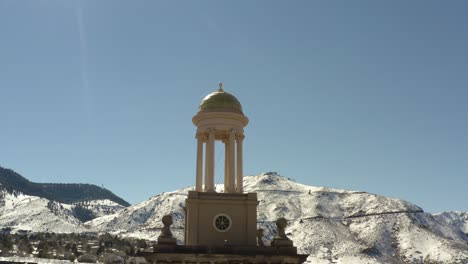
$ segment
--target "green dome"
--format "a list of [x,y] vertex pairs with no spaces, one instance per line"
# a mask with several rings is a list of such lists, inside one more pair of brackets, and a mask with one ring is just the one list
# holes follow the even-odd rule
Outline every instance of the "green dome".
[[241,105],[237,98],[231,94],[223,91],[222,88],[216,92],[210,94],[205,97],[202,101],[199,107],[199,112],[204,111],[226,111],[235,112],[243,114]]

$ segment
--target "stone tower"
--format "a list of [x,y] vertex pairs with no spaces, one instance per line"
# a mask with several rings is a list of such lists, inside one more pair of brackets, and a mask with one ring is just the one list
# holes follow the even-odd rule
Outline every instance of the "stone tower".
[[[220,83],[218,91],[208,95],[202,100],[197,113],[192,120],[197,129],[196,135],[197,143],[196,184],[196,191],[190,191],[186,203],[186,220],[185,245],[218,245],[222,244],[237,245],[256,245],[256,221],[257,197],[255,193],[243,194],[243,150],[244,128],[248,123],[248,119],[243,113],[241,105],[237,98],[223,90]],[[225,149],[224,191],[216,193],[214,182],[214,173],[215,141],[220,141],[224,143]],[[205,165],[203,172],[203,161]]]
[[[240,102],[232,95],[224,91],[221,83],[218,90],[210,94],[203,99],[196,114],[192,120],[197,129],[196,136],[197,141],[196,186],[195,191],[189,191],[186,201],[184,245],[178,245],[177,240],[172,234],[170,227],[172,223],[172,215],[167,215],[162,218],[163,227],[153,252],[146,252],[142,253],[148,263],[159,264],[300,264],[305,262],[308,255],[297,254],[297,249],[286,235],[287,220],[283,218],[276,220],[277,234],[267,246],[263,240],[263,228],[257,229],[257,207],[258,203],[256,193],[243,193],[243,150],[244,128],[248,123],[248,118],[244,115]],[[221,141],[225,147],[224,188],[217,193],[214,182],[214,162],[215,150],[214,146],[216,141]]]

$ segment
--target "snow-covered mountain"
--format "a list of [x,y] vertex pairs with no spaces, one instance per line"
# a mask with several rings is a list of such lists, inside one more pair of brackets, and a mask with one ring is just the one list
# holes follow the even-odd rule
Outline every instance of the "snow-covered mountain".
[[[343,190],[303,185],[273,172],[244,178],[245,191],[258,193],[258,227],[265,230],[265,241],[268,245],[276,230],[274,223],[277,218],[284,217],[290,221],[286,231],[301,253],[310,254],[308,263],[468,263],[467,212],[450,212],[434,215],[425,212],[419,207],[405,201],[364,192]],[[181,244],[183,239],[184,217],[184,206],[188,191],[194,188],[185,188],[172,192],[161,193],[141,203],[125,208],[108,200],[89,201],[76,204],[65,204],[19,193],[0,192],[0,227],[11,227],[14,232],[20,230],[31,230],[37,232],[108,232],[125,236],[156,240],[162,227],[161,218],[167,214],[172,214],[174,221],[172,231]],[[83,224],[77,217],[77,207],[101,216]],[[216,190],[222,193],[222,186],[218,185]]]
[[80,221],[71,213],[71,205],[63,205],[59,203],[54,203],[47,199],[34,196],[25,195],[21,193],[11,193],[4,191],[0,191],[0,227],[10,227],[13,233],[22,230],[26,231],[68,233],[85,231],[85,229],[80,227]]
[[102,216],[116,212],[124,207],[116,203],[109,200],[100,200],[88,201],[81,204],[68,204],[51,201],[47,199],[35,196],[26,195],[19,192],[8,192],[4,190],[0,190],[0,228],[9,228],[13,233],[20,232],[49,232],[62,233],[83,232],[94,231],[83,225],[78,213],[85,211],[96,216]]
[[153,197],[148,200],[121,210],[114,214],[94,219],[84,224],[88,227],[101,232],[108,232],[125,236],[140,238],[151,240],[156,240],[162,226],[161,220],[164,215],[169,214],[173,216],[174,225],[172,227],[172,231],[179,239],[181,243],[183,238],[184,218],[184,206],[188,191],[194,188],[186,188],[178,191],[162,193]]
[[454,211],[450,212],[445,212],[433,215],[438,220],[457,227],[463,232],[468,235],[468,212]]
[[[267,245],[275,233],[274,221],[281,216],[289,220],[287,231],[300,253],[310,254],[308,261],[312,263],[468,263],[468,238],[460,228],[444,218],[426,213],[420,208],[408,202],[364,192],[350,191],[303,185],[273,173],[268,173],[244,178],[245,192],[257,192],[259,201],[258,212],[258,227],[265,229]],[[155,240],[160,233],[162,215],[172,214],[174,219],[173,232],[182,243],[183,237],[184,213],[183,208],[187,193],[191,188],[186,188],[177,191],[159,194],[142,203],[128,207],[114,214],[98,218],[86,223],[89,228],[121,235]],[[222,192],[222,186],[217,186],[217,191]]]

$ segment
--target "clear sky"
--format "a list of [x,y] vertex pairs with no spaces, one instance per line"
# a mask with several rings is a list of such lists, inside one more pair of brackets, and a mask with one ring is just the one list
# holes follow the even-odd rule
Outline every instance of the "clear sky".
[[[103,185],[133,204],[157,194],[195,184],[195,128],[190,120],[204,96],[216,90],[219,81],[241,101],[245,113],[250,119],[244,144],[245,174],[250,175],[273,170],[304,184],[365,191],[408,200],[431,212],[468,209],[468,1],[129,1],[105,0],[91,1],[0,0],[0,165],[14,170],[35,182],[76,182]],[[217,149],[217,183],[222,178],[224,157],[220,145]]]

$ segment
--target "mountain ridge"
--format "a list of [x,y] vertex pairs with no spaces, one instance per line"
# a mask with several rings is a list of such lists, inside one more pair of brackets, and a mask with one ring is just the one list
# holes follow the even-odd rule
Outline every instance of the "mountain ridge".
[[[406,201],[360,191],[352,191],[321,187],[310,186],[298,183],[274,173],[266,173],[253,176],[244,177],[244,192],[256,192],[259,201],[257,217],[258,228],[264,229],[264,238],[267,246],[276,233],[275,221],[280,217],[286,218],[289,224],[285,231],[298,248],[298,252],[310,255],[307,263],[459,263],[468,264],[468,236],[458,227],[437,218],[416,205]],[[143,202],[128,207],[113,214],[91,220],[84,225],[99,232],[107,232],[117,235],[156,240],[162,227],[161,218],[166,214],[172,214],[174,223],[171,228],[179,243],[183,243],[185,217],[183,208],[188,191],[195,189],[190,187],[156,195]],[[216,185],[216,192],[223,192],[223,185]],[[451,220],[457,217],[453,214]]]
[[20,192],[28,195],[40,197],[63,203],[74,203],[92,200],[99,200],[108,199],[123,206],[129,206],[129,203],[109,190],[92,184],[70,183],[38,183],[29,181],[28,179],[11,169],[5,168],[0,166],[0,183],[2,188],[9,192]]
[[[445,263],[468,264],[468,237],[464,230],[468,225],[468,212],[448,212],[434,215],[425,212],[422,208],[403,200],[360,191],[354,191],[312,186],[299,183],[272,172],[244,177],[244,192],[256,192],[258,197],[257,226],[264,229],[264,239],[268,245],[276,233],[275,221],[280,217],[286,218],[289,224],[285,231],[297,247],[299,253],[311,254],[306,263],[370,263],[381,264],[386,263]],[[60,204],[43,198],[5,192],[0,196],[0,227],[12,227],[11,231],[29,230],[33,232],[107,232],[113,235],[156,240],[163,226],[161,220],[164,215],[172,214],[174,223],[170,228],[179,243],[183,243],[185,218],[184,207],[188,191],[194,190],[194,186],[169,192],[164,192],[156,195],[143,202],[123,208],[108,200],[89,201],[78,204]],[[83,223],[73,212],[77,205],[95,209],[96,215],[100,212],[102,216]],[[223,185],[216,185],[216,192],[223,192]]]

